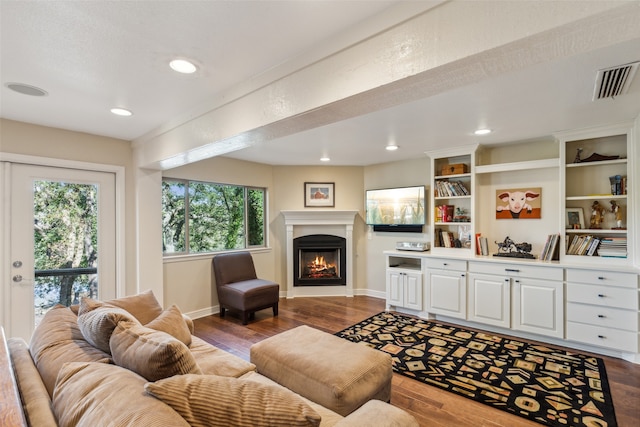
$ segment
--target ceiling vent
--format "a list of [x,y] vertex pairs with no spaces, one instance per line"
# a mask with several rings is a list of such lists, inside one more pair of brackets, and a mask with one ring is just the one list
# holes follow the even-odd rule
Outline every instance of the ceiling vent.
[[617,96],[625,94],[628,90],[639,65],[640,61],[635,62],[610,68],[599,70],[597,73],[593,97],[594,101],[598,99],[613,98]]

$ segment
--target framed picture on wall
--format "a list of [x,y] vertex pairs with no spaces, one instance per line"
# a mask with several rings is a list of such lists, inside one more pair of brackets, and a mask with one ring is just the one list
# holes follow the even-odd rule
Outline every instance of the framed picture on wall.
[[538,187],[536,188],[516,188],[500,189],[496,190],[495,205],[496,219],[541,219],[541,201],[542,189]]
[[335,201],[335,183],[326,183],[304,182],[304,207],[334,207]]

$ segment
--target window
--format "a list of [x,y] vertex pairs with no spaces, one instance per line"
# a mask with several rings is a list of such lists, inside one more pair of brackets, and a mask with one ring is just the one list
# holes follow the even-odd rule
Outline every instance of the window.
[[163,224],[163,253],[168,254],[190,254],[265,246],[265,211],[266,189],[225,184],[183,180],[167,178],[163,180],[162,194]]

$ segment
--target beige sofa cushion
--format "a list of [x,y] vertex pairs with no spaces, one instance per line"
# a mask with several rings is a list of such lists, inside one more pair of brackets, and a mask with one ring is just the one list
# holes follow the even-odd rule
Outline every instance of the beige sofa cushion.
[[233,354],[218,348],[193,335],[190,349],[192,354],[204,374],[215,375],[230,377],[239,377],[249,372],[255,371],[255,365]]
[[191,345],[192,339],[191,333],[183,316],[178,307],[174,304],[163,311],[160,315],[150,322],[145,325],[146,327],[167,333],[182,342],[187,346]]
[[[344,417],[333,411],[302,396],[296,395],[317,412],[321,418],[320,427],[331,427],[344,418]],[[247,380],[278,387],[283,387],[271,379],[270,379],[254,371],[244,375],[239,379]],[[362,426],[367,425],[367,423],[363,423]]]
[[29,350],[47,390],[49,395],[52,396],[57,376],[64,363],[72,361],[85,362],[110,362],[110,355],[89,344],[84,338],[77,323],[77,316],[67,307],[58,304],[48,311],[35,329],[29,344]]
[[7,344],[11,358],[16,380],[21,396],[22,404],[27,421],[30,426],[47,427],[57,427],[57,422],[53,412],[51,399],[42,381],[28,349],[26,342],[20,338],[11,338],[7,340]]
[[114,363],[137,373],[150,381],[154,381],[175,375],[181,375],[189,373],[198,374],[202,373],[189,349],[185,344],[166,333],[145,327],[136,322],[120,322],[113,331],[110,342],[110,348]]
[[137,321],[129,312],[121,308],[96,300],[89,298],[82,298],[80,304],[77,321],[84,338],[95,347],[110,354],[109,341],[115,327],[121,321]]
[[106,304],[112,305],[123,309],[130,313],[142,324],[146,324],[157,318],[162,313],[163,309],[155,297],[151,289],[138,294],[105,301]]
[[276,387],[240,379],[207,375],[183,375],[169,378],[145,385],[145,391],[163,401],[179,413],[192,426],[212,427],[242,426],[319,426],[320,416],[308,405],[292,392],[282,387]]
[[145,393],[143,389],[146,380],[133,372],[114,365],[72,362],[65,365],[60,372],[53,398],[53,405],[60,427],[74,426],[81,427],[112,426],[143,427],[188,427],[187,422],[170,407]]

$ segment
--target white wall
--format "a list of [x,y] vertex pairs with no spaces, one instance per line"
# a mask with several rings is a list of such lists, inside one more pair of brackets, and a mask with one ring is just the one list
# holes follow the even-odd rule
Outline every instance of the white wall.
[[[364,189],[370,189],[387,188],[420,185],[425,185],[429,192],[430,182],[430,165],[429,158],[425,155],[424,157],[403,161],[393,162],[365,167],[364,174]],[[373,232],[371,228],[367,226],[366,239],[366,279],[367,289],[370,295],[384,297],[385,293],[385,282],[386,278],[384,250],[394,249],[397,241],[429,241],[428,226],[424,227],[424,233],[391,233]],[[432,210],[431,206],[426,206],[427,223]]]

